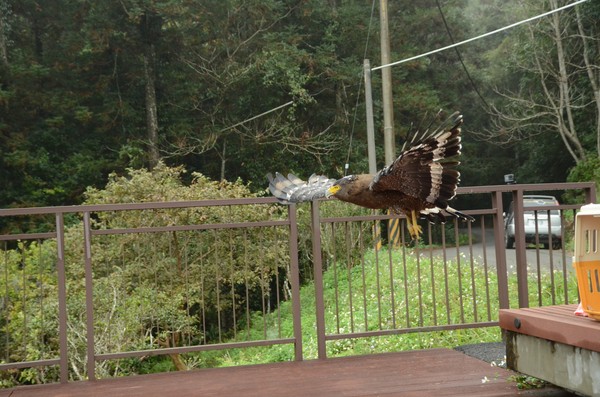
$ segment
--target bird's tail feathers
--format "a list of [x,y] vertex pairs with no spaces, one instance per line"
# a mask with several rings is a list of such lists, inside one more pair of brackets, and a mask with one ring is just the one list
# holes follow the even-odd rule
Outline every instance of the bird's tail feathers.
[[325,197],[326,192],[328,187],[332,185],[335,181],[324,176],[314,174],[309,177],[308,181],[304,181],[293,174],[288,174],[287,178],[280,173],[276,173],[274,178],[270,173],[266,175],[269,181],[269,191],[282,203],[287,204],[307,201],[311,201],[316,199]]

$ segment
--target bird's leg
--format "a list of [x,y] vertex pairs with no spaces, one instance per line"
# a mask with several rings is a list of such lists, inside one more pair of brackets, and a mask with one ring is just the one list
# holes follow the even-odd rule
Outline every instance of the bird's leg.
[[412,219],[412,227],[413,231],[411,234],[413,238],[417,241],[420,239],[420,235],[422,231],[422,229],[420,225],[418,225],[417,220],[417,211],[412,210],[414,211],[411,211]]
[[422,228],[418,225],[417,220],[417,212],[413,210],[407,218],[408,230],[410,234],[413,239],[418,241],[420,237],[420,233],[422,232]]

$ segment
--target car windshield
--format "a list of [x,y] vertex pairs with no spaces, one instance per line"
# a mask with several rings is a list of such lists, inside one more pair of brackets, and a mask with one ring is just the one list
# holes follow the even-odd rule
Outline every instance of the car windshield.
[[[537,207],[557,205],[559,203],[552,200],[534,199],[525,199],[523,203],[525,207]],[[538,216],[545,216],[548,211],[538,210]],[[559,211],[557,210],[551,210],[549,214],[559,216]],[[535,216],[534,211],[525,211],[525,214],[532,215],[530,216]]]
[[[548,216],[547,215],[547,211],[539,210],[537,211],[524,211],[524,214],[529,215],[533,217],[535,216],[535,212],[537,212],[537,216],[540,217]],[[557,216],[560,215],[558,210],[551,210],[550,213],[552,216],[555,215]]]

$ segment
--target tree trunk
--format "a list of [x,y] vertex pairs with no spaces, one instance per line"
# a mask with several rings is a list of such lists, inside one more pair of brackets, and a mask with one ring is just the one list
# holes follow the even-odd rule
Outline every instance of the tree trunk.
[[160,160],[160,156],[158,148],[158,131],[159,129],[157,111],[156,90],[155,84],[156,76],[155,68],[156,62],[156,54],[155,45],[160,39],[163,20],[161,16],[152,11],[147,11],[141,16],[139,27],[142,40],[143,52],[142,56],[144,67],[145,89],[146,120],[147,130],[149,169],[154,168]]
[[150,43],[145,43],[145,51],[143,55],[145,84],[145,94],[146,116],[148,146],[149,168],[152,169],[157,165],[160,159],[160,155],[158,149],[158,127],[157,108],[155,82],[155,73],[154,69],[155,55],[154,45]]
[[188,368],[185,364],[181,358],[180,354],[168,354],[177,370],[178,371],[186,371],[189,369]]
[[226,140],[224,137],[223,142],[223,146],[222,155],[220,155],[221,159],[221,165],[220,180],[223,181],[225,180],[226,157]]
[[[553,13],[552,18],[555,38],[554,39],[557,51],[557,58],[559,69],[558,79],[559,95],[559,104],[557,117],[559,118],[559,127],[560,133],[565,135],[568,140],[572,142],[576,157],[575,159],[577,163],[586,160],[586,154],[577,134],[575,123],[572,110],[573,108],[569,74],[567,70],[565,51],[562,38],[563,32],[563,28],[558,13]],[[555,0],[551,0],[551,6],[553,10],[559,7]]]
[[9,65],[8,62],[7,36],[8,26],[8,22],[5,20],[6,16],[6,11],[4,10],[5,4],[0,5],[0,10],[5,15],[0,15],[0,67],[7,69]]
[[578,31],[583,45],[583,56],[585,67],[592,89],[596,107],[596,151],[598,156],[600,156],[600,83],[598,80],[598,74],[596,73],[597,65],[594,65],[590,57],[592,50],[589,44],[590,37],[585,32],[582,21],[579,7],[575,7]]
[[[158,344],[162,347],[168,348],[177,346],[180,338],[180,333],[176,332],[172,335],[173,341],[168,335],[164,339],[160,338],[158,340]],[[177,371],[186,371],[189,369],[182,359],[180,354],[176,353],[167,354],[172,361]]]

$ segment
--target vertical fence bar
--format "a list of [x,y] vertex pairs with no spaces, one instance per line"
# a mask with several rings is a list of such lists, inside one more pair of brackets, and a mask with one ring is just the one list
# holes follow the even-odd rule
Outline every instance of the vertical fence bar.
[[528,275],[526,251],[525,233],[524,224],[524,216],[523,189],[517,189],[512,191],[513,199],[515,233],[516,267],[518,290],[518,300],[519,308],[529,308],[528,284],[527,275]]
[[300,362],[303,358],[303,354],[301,318],[300,288],[298,250],[298,229],[296,207],[295,203],[288,206],[288,216],[290,223],[289,244],[291,268],[290,280],[292,293],[292,306],[294,322],[293,323],[293,328],[295,343],[295,360]]
[[353,293],[351,271],[353,265],[352,256],[352,226],[350,222],[346,221],[344,224],[344,230],[346,247],[345,268],[347,280],[348,290],[348,307],[350,318],[350,327],[351,333],[354,333],[354,326]]
[[94,321],[93,282],[92,258],[91,245],[91,228],[90,213],[86,211],[83,215],[84,231],[84,244],[85,266],[86,309],[87,345],[87,364],[88,380],[96,380],[95,371],[95,350],[94,346],[95,342],[94,329]]
[[471,285],[472,292],[473,314],[473,321],[478,323],[478,317],[477,292],[475,278],[475,268],[473,248],[472,229],[470,221],[467,226],[469,239],[469,261],[470,265]]
[[[391,252],[391,247],[392,246],[388,245],[388,265],[390,277],[390,300],[391,304],[392,326],[395,330],[396,327],[396,311],[395,292],[393,262]],[[375,256],[376,260],[379,260],[378,250],[375,250]],[[368,330],[366,319],[366,315],[365,317],[365,330]],[[363,280],[364,278],[364,266],[363,268]],[[365,312],[366,314],[366,307]]]
[[421,269],[421,255],[419,251],[418,245],[419,243],[418,239],[415,243],[414,250],[416,263],[417,277],[416,284],[417,284],[418,310],[418,321],[417,326],[423,326],[423,294],[422,290]]
[[586,204],[595,203],[596,203],[596,193],[595,186],[590,186],[592,187],[585,188],[585,190]]
[[[243,232],[244,238],[244,274],[245,294],[244,298],[245,302],[246,331],[246,340],[250,340],[250,330],[251,324],[250,320],[251,316],[250,303],[250,296],[249,281],[248,276],[250,271],[248,268],[249,259],[248,258],[248,240],[247,231],[245,228]],[[293,258],[292,253],[290,248],[290,261]],[[290,246],[291,248],[291,233],[290,231]],[[292,287],[292,296],[293,294],[293,285]],[[292,305],[294,304],[294,300],[292,300]],[[294,323],[296,319],[294,314]],[[290,276],[290,278],[294,276]]]
[[317,342],[318,359],[325,359],[327,356],[326,352],[325,333],[325,313],[323,291],[323,271],[321,251],[321,234],[319,212],[319,202],[314,200],[311,204],[312,245],[314,268],[315,300],[316,310]]
[[550,269],[551,289],[551,293],[552,305],[556,305],[556,290],[554,270],[554,258],[553,251],[556,244],[552,240],[553,234],[552,236],[552,231],[551,212],[549,209],[547,212],[548,233],[549,239],[548,243],[549,263]]
[[[565,227],[561,227],[561,240],[562,248],[561,252],[562,266],[562,276],[564,299],[563,304],[569,304],[568,280],[567,263],[566,259],[565,240]],[[560,210],[560,217],[561,225],[565,225],[564,210]],[[573,210],[573,220],[576,216],[575,210]]]
[[481,216],[481,230],[483,253],[483,258],[485,281],[485,290],[487,313],[487,320],[491,321],[492,317],[491,316],[491,306],[489,286],[488,265],[487,254],[486,245],[487,247],[486,240],[486,233],[485,216]]
[[[431,224],[428,225],[429,233],[429,245],[430,247],[429,252],[430,270],[429,268],[430,273],[431,283],[431,293],[432,307],[431,305],[433,320],[433,325],[438,325],[437,310],[436,287],[434,258],[433,254],[433,250],[432,229]],[[446,225],[441,225],[442,230]]]
[[58,308],[59,314],[59,353],[60,362],[59,367],[61,383],[68,383],[68,351],[67,328],[67,315],[66,292],[66,277],[64,255],[65,251],[64,236],[64,217],[62,213],[56,213],[56,220],[57,255]]
[[27,339],[29,338],[28,325],[28,314],[27,310],[28,306],[27,298],[26,297],[28,288],[27,287],[27,261],[26,252],[29,248],[29,245],[24,243],[20,253],[21,255],[21,259],[20,280],[21,284],[19,289],[22,291],[21,296],[21,312],[23,324],[23,330],[21,338],[21,348],[25,349],[27,345]]
[[451,318],[449,296],[448,268],[446,248],[447,248],[446,241],[446,228],[442,226],[441,230],[441,234],[442,246],[444,248],[442,252],[443,269],[444,279],[444,305],[446,309],[446,323],[451,325]]
[[495,239],[496,271],[497,271],[499,307],[501,309],[508,309],[510,306],[508,290],[508,280],[506,258],[506,252],[504,248],[505,238],[503,208],[502,191],[494,191],[492,194],[492,206],[496,211],[493,217],[493,228]]
[[333,268],[334,285],[335,303],[335,308],[336,328],[338,335],[340,332],[340,313],[339,304],[340,300],[338,274],[338,270],[337,263],[338,265],[336,238],[335,225],[332,221],[331,226],[331,236],[330,243],[327,245],[330,247],[334,247],[329,249],[329,268]]
[[456,253],[456,260],[457,272],[459,295],[460,317],[460,322],[461,324],[465,323],[465,314],[464,300],[463,279],[463,272],[461,264],[461,259],[459,242],[458,225],[458,220],[454,217],[454,234]]
[[[8,245],[7,241],[4,241],[4,285],[5,287],[3,299],[3,312],[4,318],[9,318],[10,314],[10,304],[11,306],[9,291],[9,272]],[[3,358],[6,363],[10,362],[10,334],[7,329],[4,333],[4,356]]]

